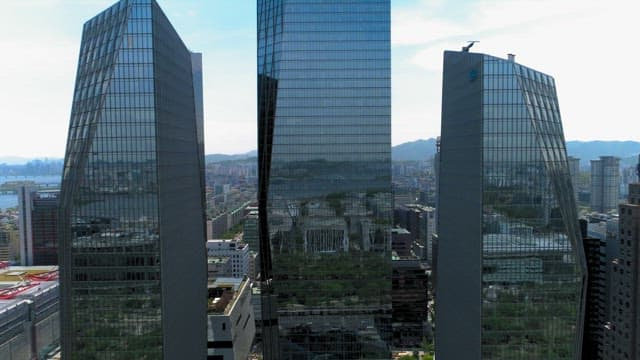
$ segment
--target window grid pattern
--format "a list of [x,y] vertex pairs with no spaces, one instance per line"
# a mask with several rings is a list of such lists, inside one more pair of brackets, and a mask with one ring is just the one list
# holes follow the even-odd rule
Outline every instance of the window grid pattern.
[[[313,0],[282,0],[278,1],[258,1],[258,70],[261,83],[259,104],[265,105],[267,95],[272,96],[275,104],[269,141],[261,141],[262,151],[269,145],[269,161],[268,169],[261,166],[261,187],[268,187],[266,211],[271,252],[274,290],[278,298],[278,317],[281,340],[281,359],[309,358],[315,356],[331,356],[342,359],[388,359],[391,334],[391,258],[390,229],[392,216],[390,166],[390,6],[389,0],[322,1]],[[267,126],[269,112],[259,112],[259,126]],[[268,94],[264,91],[267,77],[276,88]]]
[[85,24],[72,111],[63,181],[62,206],[68,213],[65,218],[68,223],[65,254],[66,284],[70,289],[70,311],[65,323],[71,333],[65,357],[72,359],[123,359],[162,358],[162,340],[160,272],[160,252],[158,228],[158,199],[154,94],[152,21],[152,0],[122,0]]
[[553,78],[510,61],[485,55],[483,69],[483,194],[482,327],[482,358],[495,360],[554,359],[575,359],[581,324],[578,320],[581,308],[581,254],[578,250],[579,229],[555,87]]

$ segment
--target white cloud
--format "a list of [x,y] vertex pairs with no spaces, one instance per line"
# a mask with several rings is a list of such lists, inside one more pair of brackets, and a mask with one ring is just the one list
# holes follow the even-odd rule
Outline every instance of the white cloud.
[[[434,123],[439,125],[441,93],[442,55],[444,50],[457,50],[469,40],[481,40],[471,50],[506,57],[507,53],[517,53],[517,61],[536,69],[550,74],[556,78],[566,138],[574,139],[640,139],[640,125],[631,120],[636,112],[633,106],[636,92],[627,88],[640,82],[640,76],[635,70],[633,53],[635,42],[637,5],[633,1],[619,0],[604,2],[592,0],[571,1],[567,0],[491,0],[471,2],[465,9],[456,9],[465,16],[451,17],[451,11],[442,8],[448,5],[442,2],[438,7],[422,3],[412,8],[404,8],[395,17],[393,42],[395,50],[394,66],[416,66],[427,72],[410,80],[400,82],[394,81],[394,127],[415,118],[415,111],[406,111],[403,98],[397,94],[420,92],[425,95],[420,106],[423,111],[423,122],[415,121],[418,131],[423,131],[423,137],[438,135],[433,133]],[[398,138],[394,134],[394,143],[410,140]],[[431,81],[425,77],[426,73],[433,74]]]

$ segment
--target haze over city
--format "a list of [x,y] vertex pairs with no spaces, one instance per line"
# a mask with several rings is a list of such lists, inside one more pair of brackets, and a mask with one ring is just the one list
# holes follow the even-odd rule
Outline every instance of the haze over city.
[[[554,76],[557,83],[566,140],[638,140],[638,125],[627,114],[635,113],[635,94],[627,90],[627,86],[638,83],[640,77],[629,54],[635,43],[634,18],[638,5],[631,1],[561,1],[547,0],[443,1],[397,0],[392,2],[392,95],[393,102],[392,141],[394,145],[413,140],[440,135],[440,117],[442,54],[445,49],[458,50],[469,40],[479,40],[472,50],[506,57],[507,53],[515,53],[518,62],[532,66]],[[0,134],[1,156],[42,157],[63,157],[69,118],[82,25],[90,17],[113,2],[109,0],[12,0],[3,2],[0,14],[0,38],[5,54],[0,61],[0,117],[7,128]],[[205,87],[204,92],[206,153],[242,153],[256,148],[255,2],[247,0],[164,0],[162,5],[176,29],[193,50],[203,53]]]

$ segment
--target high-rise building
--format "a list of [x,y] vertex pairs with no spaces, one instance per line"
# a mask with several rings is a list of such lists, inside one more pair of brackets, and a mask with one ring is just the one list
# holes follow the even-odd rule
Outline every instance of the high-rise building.
[[554,81],[552,77],[517,63],[512,55],[505,59],[478,53],[446,51],[444,57],[442,127],[439,167],[437,283],[436,300],[436,354],[439,359],[577,359],[580,353],[582,344],[583,285],[586,268]]
[[604,335],[606,330],[607,320],[608,295],[607,276],[607,253],[606,255],[607,244],[606,237],[599,238],[593,237],[588,235],[588,227],[587,220],[581,218],[580,222],[586,260],[587,260],[588,274],[586,288],[586,292],[583,341],[582,360],[594,360],[605,359],[603,353]]
[[426,265],[415,256],[398,256],[394,254],[393,259],[392,295],[393,315],[393,345],[398,348],[418,348],[423,341],[428,332],[428,279]]
[[618,209],[620,188],[620,170],[619,165],[620,159],[612,156],[600,156],[600,160],[591,160],[591,193],[590,198],[591,210],[599,212],[606,212]]
[[610,282],[608,308],[608,321],[605,327],[605,331],[603,350],[603,359],[612,360],[618,360],[637,359],[640,355],[640,183],[629,184],[629,195],[627,203],[619,205],[619,237],[617,257],[612,259],[609,277]]
[[436,232],[435,225],[435,208],[417,204],[408,204],[397,206],[397,203],[394,212],[396,224],[407,229],[411,234],[413,242],[413,248],[415,255],[424,260],[432,261],[431,246],[432,248],[432,235]]
[[352,359],[389,359],[391,334],[391,247],[390,228],[392,224],[390,121],[390,0],[315,1],[258,0],[258,99],[259,221],[263,338],[265,359],[329,358]]
[[243,224],[243,241],[249,245],[249,250],[257,253],[259,251],[258,232],[258,224],[259,214],[257,209],[253,210],[252,208],[245,217]]
[[21,263],[23,266],[46,265],[58,265],[58,220],[59,190],[46,190],[38,191],[22,185],[18,190],[19,218],[20,251]]
[[2,228],[0,228],[0,262],[5,262],[11,260],[10,253],[10,239],[9,232]]
[[568,158],[569,167],[569,171],[571,176],[572,184],[574,191],[574,197],[577,202],[579,198],[579,191],[581,187],[582,183],[580,179],[581,179],[580,166],[580,159],[570,156]]
[[201,122],[199,56],[188,50],[155,0],[121,0],[84,24],[68,138],[60,199],[62,354],[65,359],[204,359],[206,355],[207,270],[203,200]]

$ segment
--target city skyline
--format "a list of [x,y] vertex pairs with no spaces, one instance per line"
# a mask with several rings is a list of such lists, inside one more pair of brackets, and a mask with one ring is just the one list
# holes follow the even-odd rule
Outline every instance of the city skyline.
[[[469,40],[481,40],[471,49],[506,57],[507,52],[516,53],[518,61],[534,64],[543,71],[554,74],[561,86],[558,90],[567,140],[633,140],[627,114],[634,112],[632,94],[616,91],[622,83],[633,83],[640,75],[632,71],[632,57],[612,55],[633,45],[631,2],[620,0],[605,5],[594,1],[566,1],[560,4],[549,1],[471,1],[459,2],[399,0],[392,3],[392,82],[393,116],[392,145],[439,135],[441,71],[441,55],[444,50],[457,50]],[[80,40],[78,34],[84,20],[101,9],[112,4],[114,0],[92,0],[42,1],[14,1],[4,5],[0,17],[0,38],[10,55],[0,60],[3,69],[0,106],[5,123],[11,122],[11,131],[3,132],[0,139],[4,146],[0,155],[30,157],[62,157],[69,116],[68,104],[72,99],[74,73]],[[206,153],[240,153],[254,149],[256,136],[255,23],[254,1],[213,2],[198,0],[165,0],[160,3],[188,44],[203,52],[204,71],[205,131]],[[583,85],[588,81],[611,91],[603,92]],[[601,126],[603,117],[607,119],[608,127]]]

